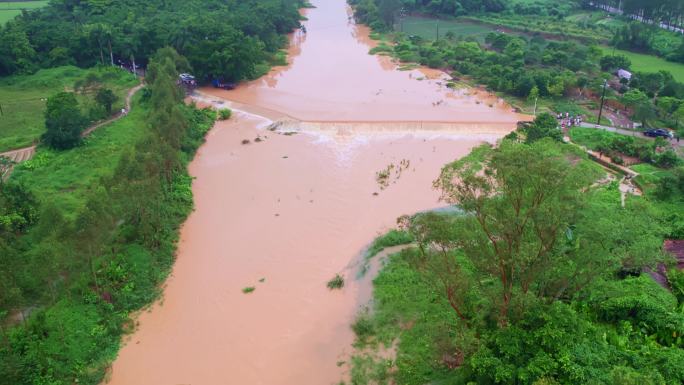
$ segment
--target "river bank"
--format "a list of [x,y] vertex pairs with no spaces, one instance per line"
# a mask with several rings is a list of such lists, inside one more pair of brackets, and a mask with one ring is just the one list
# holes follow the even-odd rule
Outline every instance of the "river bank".
[[[164,299],[138,317],[138,328],[127,340],[112,368],[110,384],[334,384],[347,375],[342,364],[352,352],[353,335],[350,326],[368,290],[371,278],[357,281],[354,267],[365,247],[378,235],[396,224],[396,217],[439,206],[437,193],[431,186],[443,164],[463,156],[480,143],[494,141],[514,129],[518,118],[505,103],[475,95],[461,95],[432,79],[416,80],[417,73],[395,71],[396,66],[368,54],[369,47],[362,28],[351,23],[345,0],[312,2],[318,8],[307,10],[306,35],[294,34],[289,67],[275,68],[269,75],[231,91],[202,89],[197,101],[236,108],[230,121],[217,122],[190,166],[196,208],[182,228],[176,263],[164,291]],[[345,287],[337,292],[328,290],[325,283],[339,272],[345,276]],[[389,168],[389,176],[380,183],[378,175]],[[245,287],[255,287],[253,293],[242,293]],[[279,120],[290,124],[272,125]]]

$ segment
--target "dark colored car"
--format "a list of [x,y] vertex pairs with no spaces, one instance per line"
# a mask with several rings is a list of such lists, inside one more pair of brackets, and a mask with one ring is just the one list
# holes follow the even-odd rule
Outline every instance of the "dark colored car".
[[673,136],[671,132],[667,130],[663,129],[647,129],[649,130],[645,130],[643,134],[646,136],[650,137],[654,137],[672,138]]

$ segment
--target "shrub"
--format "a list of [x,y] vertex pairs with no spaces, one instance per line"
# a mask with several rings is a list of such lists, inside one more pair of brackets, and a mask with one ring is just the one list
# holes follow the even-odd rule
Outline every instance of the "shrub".
[[227,108],[223,108],[225,109],[220,109],[218,114],[219,120],[226,120],[230,119],[232,115],[232,111],[229,109]]
[[255,287],[251,286],[241,289],[244,294],[248,294],[253,292],[255,291]]
[[356,335],[358,340],[364,342],[375,333],[375,328],[373,324],[371,317],[366,313],[362,313],[352,325],[352,329]]
[[60,150],[72,148],[79,144],[81,140],[81,133],[86,126],[87,122],[85,117],[81,113],[77,101],[73,93],[61,92],[48,99],[45,115],[46,132],[43,134],[42,139],[49,147]]
[[105,109],[106,113],[111,115],[112,111],[112,106],[117,101],[117,97],[111,89],[106,88],[102,88],[98,90],[95,98],[96,102]]
[[336,276],[329,281],[328,281],[326,286],[331,290],[336,289],[340,289],[344,287],[344,279],[340,274],[336,274]]

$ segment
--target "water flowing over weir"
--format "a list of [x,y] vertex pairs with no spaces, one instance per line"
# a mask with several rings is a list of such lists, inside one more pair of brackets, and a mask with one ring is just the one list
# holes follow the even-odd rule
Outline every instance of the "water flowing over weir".
[[[306,11],[308,34],[294,33],[290,50],[290,66],[274,69],[269,75],[231,91],[204,89],[195,99],[200,103],[231,106],[237,110],[231,120],[217,123],[190,166],[196,207],[181,231],[177,261],[165,287],[163,299],[138,317],[138,328],[127,340],[112,368],[110,385],[165,384],[325,385],[338,383],[348,370],[337,362],[348,360],[353,336],[349,326],[360,306],[360,297],[367,297],[369,280],[355,280],[355,265],[365,246],[376,236],[393,226],[398,216],[440,206],[430,184],[444,164],[463,155],[482,141],[494,141],[511,130],[520,118],[495,97],[471,90],[452,91],[435,71],[398,71],[390,59],[369,55],[368,31],[348,20],[349,10],[343,0],[316,0],[316,8]],[[382,190],[374,177],[377,171],[408,161],[408,166]],[[346,283],[343,290],[329,291],[324,284],[337,273],[345,275]],[[243,294],[242,287],[256,287],[253,293]]]

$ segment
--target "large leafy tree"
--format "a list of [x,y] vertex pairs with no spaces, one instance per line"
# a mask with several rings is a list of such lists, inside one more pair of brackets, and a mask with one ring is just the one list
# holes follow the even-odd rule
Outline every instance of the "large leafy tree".
[[[500,326],[508,325],[512,305],[516,296],[524,297],[533,292],[537,292],[543,284],[544,273],[566,262],[559,255],[558,250],[565,241],[565,233],[576,220],[577,209],[583,202],[582,191],[590,185],[595,175],[578,154],[562,152],[550,141],[539,141],[529,145],[505,142],[497,149],[486,147],[478,149],[475,155],[456,162],[445,167],[435,185],[440,190],[445,201],[457,205],[464,213],[450,220],[448,232],[439,231],[448,242],[442,242],[441,252],[462,254],[473,268],[478,281],[486,276],[495,279],[497,283],[488,290],[495,308],[495,318]],[[447,284],[446,295],[455,298],[467,298],[454,287]],[[461,263],[453,263],[446,271],[462,271]],[[430,233],[434,233],[432,225],[428,224],[425,228]]]
[[42,137],[43,142],[52,148],[61,150],[71,148],[79,144],[81,140],[81,133],[87,124],[87,120],[82,114],[74,94],[67,92],[62,92],[48,98],[45,116],[46,131]]

